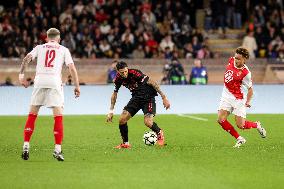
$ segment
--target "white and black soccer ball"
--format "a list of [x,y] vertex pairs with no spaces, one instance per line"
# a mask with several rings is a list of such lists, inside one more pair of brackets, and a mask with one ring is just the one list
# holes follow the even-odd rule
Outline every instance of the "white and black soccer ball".
[[145,132],[143,136],[143,140],[144,144],[151,146],[151,145],[155,145],[155,144],[157,141],[157,134],[155,132],[151,131],[146,131],[148,132]]

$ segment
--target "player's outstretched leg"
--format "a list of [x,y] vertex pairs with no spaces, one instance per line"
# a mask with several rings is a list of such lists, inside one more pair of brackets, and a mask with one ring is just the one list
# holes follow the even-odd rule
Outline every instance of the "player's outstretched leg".
[[249,129],[256,128],[258,131],[261,137],[264,138],[266,137],[266,130],[264,129],[259,121],[255,122],[248,121],[246,120],[244,125],[241,127],[244,129]]
[[238,133],[230,123],[227,119],[223,120],[218,120],[218,122],[222,127],[223,129],[229,133],[235,138],[237,139],[240,135]]
[[61,148],[61,146],[63,138],[63,116],[61,115],[58,115],[54,116],[54,132],[55,144],[55,148],[53,153],[53,157],[57,159],[59,161],[64,161],[64,157]]
[[29,145],[31,137],[33,133],[35,125],[36,117],[37,119],[37,114],[30,113],[28,116],[25,126],[24,133],[24,142],[22,155],[22,159],[24,160],[28,160],[29,158],[29,151],[30,145]]
[[233,137],[237,139],[237,141],[234,147],[237,147],[238,148],[246,142],[246,141],[243,137],[238,134],[238,133],[230,123],[229,121],[225,119],[226,120],[218,120],[218,122],[222,127],[225,131],[229,132]]

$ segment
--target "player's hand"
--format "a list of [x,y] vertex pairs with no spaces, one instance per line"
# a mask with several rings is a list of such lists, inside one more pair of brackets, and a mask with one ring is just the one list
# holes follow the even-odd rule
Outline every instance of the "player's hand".
[[246,107],[250,108],[251,106],[249,102],[246,102],[245,105]]
[[28,82],[24,79],[24,75],[22,74],[20,74],[19,77],[19,83],[26,88],[29,86]]
[[113,113],[108,113],[107,118],[106,122],[107,121],[108,122],[112,122],[113,117]]
[[75,97],[76,98],[78,98],[80,95],[80,88],[79,87],[75,87],[74,91]]
[[23,81],[21,82],[20,82],[22,86],[24,86],[26,88],[30,87],[29,86],[28,82],[24,81]]
[[170,104],[169,100],[165,97],[164,99],[163,97],[163,104],[166,109],[166,110],[170,108]]

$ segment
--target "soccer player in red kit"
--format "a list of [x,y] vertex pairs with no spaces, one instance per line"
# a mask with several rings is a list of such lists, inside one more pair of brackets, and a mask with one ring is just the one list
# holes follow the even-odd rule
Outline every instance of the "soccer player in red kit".
[[247,49],[240,47],[235,50],[235,56],[230,58],[224,76],[224,86],[222,95],[218,111],[218,122],[222,127],[226,131],[230,133],[237,141],[234,147],[238,148],[246,142],[245,138],[239,135],[239,134],[227,119],[230,113],[235,114],[235,121],[237,126],[241,129],[250,129],[254,128],[258,130],[259,134],[264,138],[266,137],[266,131],[261,125],[260,121],[254,122],[246,120],[246,108],[251,108],[251,101],[253,94],[252,82],[251,77],[251,73],[245,63],[249,58],[249,53]]
[[36,120],[40,107],[44,106],[52,108],[54,117],[54,129],[55,147],[53,155],[58,161],[64,161],[64,159],[61,148],[61,144],[63,139],[63,117],[62,115],[63,111],[64,99],[61,75],[62,68],[64,64],[68,67],[74,81],[75,87],[74,91],[75,97],[80,97],[80,92],[79,83],[76,69],[69,50],[65,47],[59,44],[60,40],[60,33],[58,29],[54,28],[50,28],[47,32],[47,43],[41,45],[37,45],[31,52],[27,54],[22,63],[19,78],[20,83],[24,86],[27,87],[24,77],[25,68],[28,63],[37,58],[36,72],[33,91],[31,101],[30,112],[27,119],[24,131],[24,142],[22,155],[22,159],[27,160],[29,159],[30,140],[34,130]]

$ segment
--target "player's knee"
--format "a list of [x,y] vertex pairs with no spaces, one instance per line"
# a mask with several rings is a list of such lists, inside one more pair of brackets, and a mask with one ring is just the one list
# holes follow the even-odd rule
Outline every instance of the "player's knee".
[[218,117],[217,122],[218,123],[220,124],[224,122],[226,119],[222,117]]
[[148,119],[144,119],[144,124],[148,127],[150,128],[153,124],[153,121]]
[[119,125],[125,125],[127,123],[127,119],[123,117],[122,116],[119,120]]
[[243,129],[244,128],[244,124],[243,123],[239,123],[237,122],[236,124],[238,128]]

